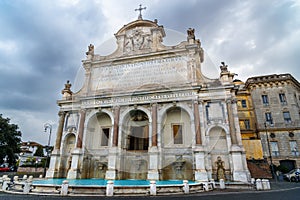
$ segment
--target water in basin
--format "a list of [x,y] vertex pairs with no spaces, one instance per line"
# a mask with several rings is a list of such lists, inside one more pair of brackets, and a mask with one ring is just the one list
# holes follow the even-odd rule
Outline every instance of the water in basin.
[[[40,185],[60,185],[62,184],[64,180],[68,180],[69,181],[69,185],[92,186],[106,186],[107,182],[107,180],[101,179],[65,179],[53,179],[37,180],[33,181],[33,184]],[[150,181],[148,180],[114,180],[114,185],[119,186],[148,186],[150,185]],[[184,181],[180,180],[163,180],[159,181],[155,181],[157,185],[182,185]],[[189,181],[189,184],[195,184],[195,182],[193,181]]]

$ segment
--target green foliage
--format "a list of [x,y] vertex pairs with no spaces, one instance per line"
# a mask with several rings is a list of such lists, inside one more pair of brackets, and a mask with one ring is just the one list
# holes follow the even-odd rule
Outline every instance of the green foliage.
[[39,145],[36,150],[34,154],[34,156],[43,157],[44,157],[44,155],[43,146]]
[[15,124],[10,124],[10,119],[8,118],[3,118],[1,113],[0,115],[0,163],[4,163],[3,158],[7,155],[8,160],[6,161],[11,165],[12,165],[16,163],[16,158],[15,154],[20,152],[21,136],[22,135],[17,125]]

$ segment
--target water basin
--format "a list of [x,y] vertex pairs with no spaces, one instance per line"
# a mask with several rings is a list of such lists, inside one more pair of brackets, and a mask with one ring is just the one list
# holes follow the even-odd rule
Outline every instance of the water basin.
[[[34,180],[33,183],[35,185],[60,185],[62,184],[64,180],[68,180],[70,186],[106,186],[107,184],[107,180],[103,179],[65,179],[61,178],[63,179],[52,179],[38,180]],[[117,186],[148,186],[150,185],[150,181],[148,180],[114,180],[114,185]],[[156,185],[160,186],[177,185],[182,185],[184,181],[180,180],[159,180],[161,181],[156,181]],[[196,184],[196,182],[194,181],[189,181],[189,185]]]

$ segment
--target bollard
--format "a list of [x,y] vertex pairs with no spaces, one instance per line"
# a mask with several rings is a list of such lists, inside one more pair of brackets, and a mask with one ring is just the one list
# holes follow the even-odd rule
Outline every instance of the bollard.
[[106,194],[106,196],[113,196],[114,184],[114,182],[110,180],[111,181],[107,181]]
[[217,188],[216,187],[214,179],[210,179],[209,182],[212,183],[213,189]]
[[256,189],[259,190],[263,190],[262,183],[261,179],[256,179]]
[[189,194],[189,187],[188,180],[183,180],[183,188],[184,194]]
[[33,181],[33,176],[32,175],[28,177],[28,181],[31,182]]
[[251,178],[251,184],[254,185],[255,183],[255,178]]
[[8,190],[8,186],[9,180],[5,179],[3,180],[2,189],[3,191]]
[[157,194],[156,191],[156,181],[152,180],[154,181],[150,181],[150,195],[155,196]]
[[208,182],[203,182],[203,187],[205,191],[209,191],[209,189]]
[[13,179],[14,182],[18,182],[19,181],[19,177],[18,176],[14,176]]
[[220,185],[220,189],[225,189],[225,184],[224,179],[220,179],[219,183]]
[[61,190],[60,194],[63,196],[67,196],[68,194],[68,190],[69,182],[66,180],[64,180],[61,186]]
[[270,184],[268,179],[263,179],[261,180],[262,184],[262,189],[265,190],[269,190],[270,188]]
[[24,175],[22,179],[23,179],[23,181],[27,180],[27,175]]
[[262,190],[267,190],[266,179],[261,179],[262,186]]
[[29,194],[29,193],[31,189],[31,182],[30,181],[26,181],[24,182],[23,193],[25,194]]

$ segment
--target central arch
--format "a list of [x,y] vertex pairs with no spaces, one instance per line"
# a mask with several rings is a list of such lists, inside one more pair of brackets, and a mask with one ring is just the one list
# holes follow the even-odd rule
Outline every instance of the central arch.
[[150,137],[149,130],[150,122],[149,117],[146,112],[140,109],[132,109],[125,114],[122,118],[121,139],[121,146],[123,150],[122,154],[121,165],[121,179],[147,179],[148,167],[148,150],[150,143]]

